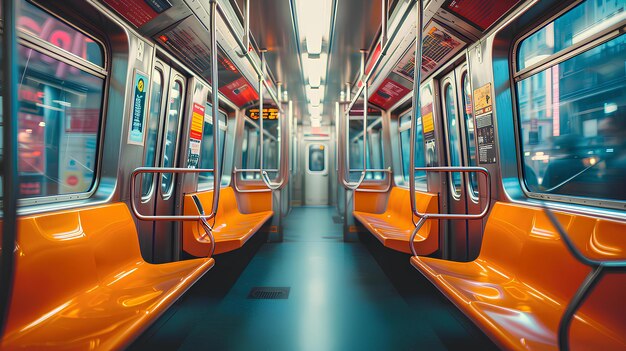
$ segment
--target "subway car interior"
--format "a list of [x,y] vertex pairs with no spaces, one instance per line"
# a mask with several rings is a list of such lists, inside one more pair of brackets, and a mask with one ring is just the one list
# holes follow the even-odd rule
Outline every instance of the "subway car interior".
[[0,350],[626,350],[626,0],[0,0],[0,131]]

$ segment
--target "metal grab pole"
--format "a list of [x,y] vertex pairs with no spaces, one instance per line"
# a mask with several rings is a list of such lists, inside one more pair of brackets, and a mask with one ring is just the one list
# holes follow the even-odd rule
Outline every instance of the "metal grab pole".
[[264,100],[263,93],[265,74],[265,51],[261,49],[261,58],[262,62],[261,73],[259,76],[259,130],[260,135],[259,139],[260,147],[260,161],[259,166],[260,176],[267,186],[267,183],[263,175],[264,169],[264,134],[263,111],[264,105],[263,107]]
[[350,105],[347,111],[345,128],[346,128],[344,135],[346,150],[346,155],[345,159],[347,166],[348,182],[345,178],[345,171],[342,179],[342,183],[347,190],[356,190],[362,183],[365,178],[367,171],[367,126],[368,94],[368,84],[367,80],[362,80],[365,76],[365,59],[366,51],[361,49],[361,66],[360,70],[362,87],[361,91],[363,94],[363,149],[363,169],[361,172],[359,179],[356,183],[349,183],[350,173],[350,165],[349,160],[350,156],[349,143],[349,125],[350,117],[349,112],[353,104]]
[[211,74],[212,82],[212,107],[213,133],[213,153],[214,160],[213,189],[213,199],[210,217],[214,217],[217,213],[220,195],[221,181],[221,167],[219,147],[220,146],[219,109],[218,79],[217,52],[216,27],[217,5],[217,0],[211,0],[211,7],[210,22],[211,26],[210,30],[211,40],[212,64]]
[[420,86],[421,80],[423,25],[423,0],[417,0],[418,13],[417,18],[417,33],[415,53],[414,79],[413,86],[412,112],[411,116],[410,137],[410,155],[409,178],[410,202],[412,213],[417,213],[415,194],[416,189],[415,176],[415,147],[417,114],[421,114],[421,101],[420,96],[421,91]]
[[14,268],[14,256],[17,232],[18,168],[17,136],[18,132],[17,103],[18,79],[17,64],[18,66],[17,50],[16,1],[3,0],[2,5],[2,13],[3,29],[1,37],[2,43],[2,94],[4,98],[2,102],[2,132],[3,136],[2,147],[2,205],[1,243],[0,272],[0,339],[3,335],[7,320],[10,300],[12,292]]

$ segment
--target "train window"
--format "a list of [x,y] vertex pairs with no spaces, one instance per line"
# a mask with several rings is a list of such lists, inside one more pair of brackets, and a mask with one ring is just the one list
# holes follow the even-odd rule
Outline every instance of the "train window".
[[626,2],[614,0],[589,0],[583,2],[529,36],[522,41],[518,48],[517,69],[521,70],[544,60],[551,55],[558,53],[582,42],[605,30],[626,20]]
[[[34,39],[18,46],[19,68],[20,81],[18,89],[18,151],[19,193],[21,198],[28,198],[90,192],[94,184],[97,159],[97,149],[105,79],[103,71],[96,71],[80,58],[68,58],[69,54],[55,51],[54,56],[48,45],[40,45]],[[94,41],[30,4],[22,2],[19,15],[20,35],[24,37],[41,36],[44,32],[36,33],[27,26],[35,22],[30,17],[44,18],[47,24],[46,31],[58,30],[59,37],[51,44],[66,43],[58,38],[65,38],[60,31],[77,40],[88,40],[98,48],[90,51],[91,57],[101,65],[104,60],[103,48]]]
[[[465,122],[465,126],[467,138],[466,139],[469,164],[470,167],[477,167],[476,152],[475,133],[474,120],[472,114],[472,92],[468,72],[464,71],[461,78],[461,84],[463,91],[462,95],[463,103],[463,111]],[[471,195],[478,197],[478,187],[477,174],[474,172],[469,173]]]
[[[367,146],[365,160],[367,169],[380,169],[384,168],[382,132],[382,120],[380,116],[368,116],[368,125]],[[358,181],[361,175],[361,171],[363,167],[363,125],[361,116],[351,116],[350,121],[349,148],[350,156],[349,161],[350,165],[350,181]],[[386,175],[382,172],[367,172],[365,178],[367,180],[382,180]]]
[[[169,102],[168,106],[165,130],[165,138],[162,167],[175,167],[176,152],[178,136],[178,127],[181,113],[182,113],[183,86],[181,81],[176,80],[171,87],[169,94]],[[173,189],[173,179],[174,177],[172,173],[162,173],[161,188],[163,196],[169,196]]]
[[[411,116],[412,110],[409,110],[400,117],[399,124],[403,172],[405,182],[409,182],[410,158],[410,132]],[[419,116],[416,122],[415,157],[415,167],[426,167],[426,162],[424,154],[424,140],[423,133],[422,118]],[[425,171],[416,171],[415,173],[416,185],[422,189],[426,189],[427,186],[426,175]]]
[[[162,70],[157,67],[153,70],[151,94],[149,102],[148,130],[146,138],[146,152],[144,166],[149,167],[155,167],[159,124],[162,106],[162,99],[164,88],[163,79],[164,79]],[[142,197],[146,198],[150,196],[153,188],[153,174],[149,173],[143,175],[142,188]]]
[[[461,142],[459,133],[457,112],[454,87],[452,83],[448,82],[444,86],[444,108],[447,122],[448,142],[449,148],[450,166],[457,167],[461,166]],[[461,173],[454,172],[449,174],[453,193],[453,195],[458,198],[461,194]]]
[[[382,120],[380,117],[372,126],[368,128],[368,160],[369,168],[374,169],[382,169],[385,167],[384,160],[383,135],[382,134]],[[366,179],[381,180],[385,178],[386,174],[383,172],[370,172],[366,174]]]
[[311,144],[308,149],[309,151],[309,155],[308,168],[309,172],[325,172],[326,168],[326,154],[325,145],[321,144]]
[[17,26],[20,31],[38,39],[44,41],[65,52],[79,57],[100,67],[104,67],[104,54],[102,46],[86,35],[63,22],[26,1],[20,1],[18,7],[18,15]]
[[[626,72],[624,64],[626,60],[626,35],[622,35],[600,40],[601,44],[580,46],[574,55],[565,60],[561,58],[556,62],[547,61],[531,73],[516,75],[516,88],[518,116],[521,133],[522,170],[526,187],[532,192],[626,201],[626,189],[622,185],[626,179]],[[623,3],[613,2],[607,7],[595,7],[596,2],[589,1],[581,4],[548,25],[556,33],[538,37],[534,34],[521,42],[525,52],[541,51],[562,40],[563,33],[569,33],[570,42],[576,43],[576,36],[588,37],[587,31],[606,27],[611,20],[605,15],[618,8],[624,9]],[[626,19],[622,11],[612,14],[622,20]]]
[[[257,124],[246,119],[242,143],[242,169],[258,169],[260,165],[260,148],[258,148],[259,138],[259,130]],[[260,174],[257,172],[242,172],[241,175],[242,179],[251,180],[256,179],[260,179]]]
[[[212,169],[214,166],[214,159],[213,154],[214,150],[213,139],[214,132],[212,114],[212,105],[207,102],[205,110],[204,123],[200,164],[200,168],[207,169]],[[220,111],[219,115],[220,127],[220,133],[219,138],[220,146],[220,164],[223,164],[224,150],[226,130],[226,115]],[[198,186],[198,190],[204,190],[211,189],[213,185],[214,174],[211,172],[204,172],[199,174]]]
[[267,170],[270,178],[275,179],[278,175],[278,170],[281,157],[279,147],[280,147],[279,136],[279,123],[278,119],[270,120],[265,118],[264,123],[264,129],[265,133],[264,138],[263,160],[264,170]]

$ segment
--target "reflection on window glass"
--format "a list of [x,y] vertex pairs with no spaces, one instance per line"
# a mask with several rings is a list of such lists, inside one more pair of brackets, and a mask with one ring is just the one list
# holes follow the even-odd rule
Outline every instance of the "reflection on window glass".
[[325,172],[325,146],[322,144],[311,144],[309,147],[309,172]]
[[[168,106],[166,122],[165,138],[162,167],[175,167],[176,149],[177,143],[179,119],[182,108],[182,83],[178,81],[175,81],[170,90],[169,102]],[[173,188],[173,179],[174,177],[172,173],[162,173],[161,190],[164,195],[169,195]]]
[[[163,74],[161,70],[156,67],[153,72],[151,93],[149,103],[148,128],[146,139],[146,151],[144,163],[144,166],[149,167],[155,167],[159,123],[161,116],[163,88]],[[145,197],[149,196],[153,187],[153,178],[154,174],[149,173],[143,174],[142,187],[142,196]]]
[[[205,169],[214,169],[214,151],[213,136],[214,130],[212,122],[212,105],[207,102],[205,110],[204,124],[202,142],[200,160],[200,168]],[[212,188],[214,176],[214,173],[210,172],[203,172],[199,174],[198,186],[198,190],[204,190]],[[220,156],[220,164],[223,164],[223,160],[225,139],[225,130],[220,129],[219,141],[220,143],[220,148],[219,152]],[[226,117],[221,111],[219,117],[221,126],[226,123]]]
[[267,119],[264,119],[264,129],[266,133],[264,137],[263,162],[264,170],[268,171],[269,179],[274,179],[278,177],[278,172],[269,170],[276,170],[279,168],[280,158],[279,141],[278,143],[279,133],[279,123],[278,119],[271,120]]
[[60,61],[34,49],[18,46],[20,84],[18,89],[19,110],[18,115],[19,193],[22,198],[86,192],[90,190],[95,178],[96,155],[104,80]]
[[[444,105],[447,121],[448,140],[450,159],[450,166],[457,167],[461,166],[461,143],[459,133],[457,112],[454,89],[452,84],[446,84],[444,88],[445,99],[444,100]],[[461,174],[457,172],[450,173],[449,172],[453,189],[457,196],[460,196],[461,178]]]
[[[626,180],[626,71],[626,35],[622,35],[518,82],[517,89],[519,117],[524,165],[523,173],[527,188],[533,192],[569,195],[620,200],[626,200],[626,188],[623,184]],[[526,44],[528,51],[532,47]],[[541,45],[536,42],[532,45]]]
[[[104,57],[103,48],[93,40],[82,33],[33,5],[25,1],[19,1],[18,6],[18,15],[17,26],[20,31],[38,38],[47,42],[64,51],[75,55],[98,66],[104,66]],[[53,63],[53,59],[43,58],[49,63]]]
[[[373,127],[368,130],[368,168],[375,169],[384,169],[383,135],[382,137],[382,122],[378,123]],[[370,172],[366,174],[366,179],[383,180],[386,174],[382,172]]]
[[[461,80],[461,84],[463,89],[463,109],[467,139],[467,145],[469,165],[471,167],[477,167],[476,152],[475,133],[474,120],[472,114],[472,93],[470,83],[467,72],[463,72]],[[478,189],[477,174],[474,172],[468,173],[470,180],[470,185],[471,191],[474,196],[478,196]]]
[[[250,122],[246,121],[244,131],[242,146],[242,169],[258,169],[260,165],[260,148],[258,147],[259,139],[259,130],[255,124],[254,125]],[[260,179],[260,174],[257,172],[242,172],[241,175],[242,179],[251,180],[256,179]]]
[[[351,171],[349,177],[350,181],[355,182],[359,180],[363,169],[363,126],[362,119],[360,116],[350,120],[349,141],[349,165]],[[380,169],[384,168],[384,159],[382,133],[382,124],[379,120],[381,116],[368,116],[368,126],[372,126],[367,133],[367,145],[365,159],[366,169]],[[383,180],[386,174],[382,172],[367,172],[365,176],[365,180]]]
[[551,55],[581,42],[602,31],[625,20],[626,20],[626,2],[619,0],[589,0],[582,3],[550,23],[524,40],[519,47],[518,63],[517,65],[519,70],[534,64]]
[[[407,183],[409,181],[410,159],[410,129],[411,115],[412,111],[409,111],[400,117],[400,132],[401,146],[402,160],[404,179]],[[423,133],[422,118],[418,116],[416,123],[415,155],[415,167],[426,167],[426,162],[424,152],[424,138]],[[416,171],[415,174],[416,184],[424,188],[426,187],[426,173],[423,171]]]

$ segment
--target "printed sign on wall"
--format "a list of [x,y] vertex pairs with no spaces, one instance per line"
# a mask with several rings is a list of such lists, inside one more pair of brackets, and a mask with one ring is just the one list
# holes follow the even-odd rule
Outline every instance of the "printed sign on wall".
[[205,113],[206,108],[202,104],[194,103],[193,106],[191,123],[190,128],[188,156],[187,157],[187,168],[192,168],[194,169],[198,167],[200,154],[204,123]]
[[139,70],[135,70],[133,89],[133,95],[128,137],[128,144],[143,145],[144,141],[146,123],[146,107],[147,91],[149,80],[149,76]]
[[493,102],[490,83],[485,85],[474,90],[474,105],[475,123],[477,134],[477,141],[479,153],[479,163],[484,164],[492,164],[496,162],[495,133],[495,128],[494,126],[492,108]]

